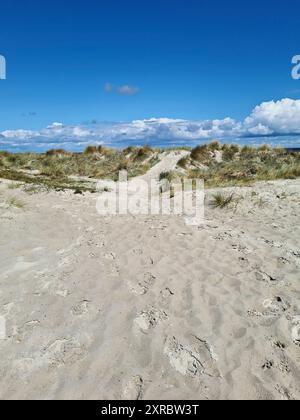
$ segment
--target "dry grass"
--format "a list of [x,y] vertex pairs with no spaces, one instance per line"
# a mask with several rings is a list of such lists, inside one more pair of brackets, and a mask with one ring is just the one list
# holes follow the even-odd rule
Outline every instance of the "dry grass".
[[176,173],[173,171],[165,171],[167,172],[162,172],[159,177],[159,181],[166,180],[170,183],[172,183],[172,182],[176,177]]
[[177,164],[178,167],[183,169],[187,169],[190,159],[188,157],[184,157],[180,159]]
[[12,183],[7,184],[7,188],[10,190],[20,189],[22,186],[23,185],[19,183],[15,183],[11,182]]
[[[117,179],[119,171],[123,169],[127,169],[129,178],[144,174],[155,164],[158,162],[158,151],[154,150],[147,146],[140,148],[131,148],[123,151],[105,148],[102,146],[90,146],[82,153],[75,153],[67,152],[61,149],[53,149],[43,154],[28,153],[20,154],[14,154],[7,152],[0,152],[0,178],[23,182],[30,184],[37,184],[50,189],[68,189],[95,192],[95,181],[93,184],[92,179]],[[74,177],[81,177],[90,178],[91,182],[74,181]]]
[[[130,178],[144,174],[159,161],[159,154],[164,150],[154,149],[149,146],[139,147],[129,147],[124,150],[109,149],[105,147],[91,145],[82,153],[75,153],[67,152],[61,149],[54,149],[42,154],[31,153],[15,154],[0,151],[0,178],[29,184],[39,185],[48,189],[66,189],[96,192],[96,186],[92,179],[108,179],[117,180],[119,171],[126,169]],[[283,149],[273,149],[268,145],[255,148],[248,146],[241,147],[237,145],[223,145],[215,141],[209,144],[197,146],[193,149],[183,148],[190,151],[189,155],[179,160],[177,165],[181,170],[179,175],[183,178],[199,178],[204,180],[206,187],[249,185],[257,181],[281,179],[292,179],[300,177],[300,153],[289,152]],[[172,178],[171,173],[162,174],[161,178]],[[81,180],[80,177],[89,178],[90,182]]]
[[195,147],[191,152],[190,158],[191,156],[192,161],[194,161],[205,164],[209,161],[209,157],[210,158],[208,145],[202,145]]
[[234,200],[234,195],[233,193],[229,194],[221,193],[223,192],[218,192],[212,196],[212,206],[215,208],[219,208],[223,209],[229,206]]
[[207,187],[250,185],[257,181],[266,181],[280,179],[294,179],[300,176],[300,153],[289,152],[284,149],[273,149],[268,145],[257,148],[246,146],[242,148],[236,145],[224,145],[222,148],[222,162],[216,162],[213,156],[207,157],[207,153],[209,146],[198,148],[194,152],[191,158],[196,156],[199,162],[199,156],[205,162],[206,168],[202,169],[190,169],[186,171],[189,178],[199,178],[204,180]]
[[19,209],[23,209],[25,207],[25,203],[19,199],[15,197],[10,197],[12,198],[7,199],[6,204],[10,207],[18,208]]

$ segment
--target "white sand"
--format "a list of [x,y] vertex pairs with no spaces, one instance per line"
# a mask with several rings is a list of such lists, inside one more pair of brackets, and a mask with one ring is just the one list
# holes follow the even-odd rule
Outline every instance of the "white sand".
[[29,195],[19,190],[9,190],[5,181],[0,184],[0,203],[11,197],[17,197],[27,203],[23,209],[0,207],[0,316],[5,317],[7,325],[7,338],[0,341],[0,398],[5,399],[200,399],[300,399],[300,350],[297,332],[300,328],[300,228],[299,224],[300,180],[262,183],[250,188],[241,188],[235,193],[243,198],[235,208],[224,210],[211,208],[209,191],[206,201],[206,223],[199,227],[187,227],[181,217],[123,216],[100,217],[95,208],[97,195],[78,196],[71,193],[43,193]]

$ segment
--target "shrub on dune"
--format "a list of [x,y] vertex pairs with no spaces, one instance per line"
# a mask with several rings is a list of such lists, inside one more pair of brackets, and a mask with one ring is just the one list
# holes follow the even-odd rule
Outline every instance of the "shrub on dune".
[[4,151],[0,151],[0,157],[8,157],[12,154],[10,152]]
[[89,155],[94,154],[98,152],[98,150],[97,146],[89,145],[89,147],[88,145],[84,151],[84,154],[87,155]]
[[65,155],[69,153],[67,152],[63,149],[51,149],[49,150],[44,154],[49,157],[50,156]]
[[175,173],[172,171],[164,171],[166,172],[162,172],[159,177],[159,181],[166,180],[170,183],[174,180],[175,176]]
[[222,147],[219,141],[215,140],[216,141],[212,141],[208,146],[209,150],[213,151],[217,151],[221,150],[221,146]]
[[154,151],[150,146],[146,145],[138,149],[137,153],[136,158],[142,160],[147,158],[151,156],[151,153],[152,155]]
[[230,145],[226,144],[222,146],[223,158],[225,161],[229,161],[233,160],[240,151],[240,147],[238,145],[232,144]]
[[229,206],[233,201],[234,197],[234,195],[233,193],[228,195],[220,192],[213,195],[213,197],[212,204],[214,208],[220,208],[222,209]]
[[191,152],[191,156],[192,160],[199,162],[202,162],[209,158],[209,150],[207,145],[206,144],[204,145],[200,145],[194,148]]
[[182,158],[178,161],[177,166],[183,169],[186,169],[189,163],[189,159],[188,157],[184,157]]
[[259,153],[260,152],[272,152],[272,147],[270,145],[266,144],[263,145],[258,148]]

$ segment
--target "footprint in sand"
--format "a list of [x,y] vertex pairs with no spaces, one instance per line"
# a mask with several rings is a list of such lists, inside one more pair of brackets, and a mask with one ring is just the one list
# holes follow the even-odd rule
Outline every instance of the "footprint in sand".
[[262,370],[266,371],[272,369],[274,366],[274,361],[270,360],[267,360],[262,366]]
[[168,337],[165,344],[164,353],[169,359],[171,366],[178,372],[184,376],[199,377],[197,376],[206,375],[212,377],[220,377],[220,374],[217,368],[216,363],[218,359],[212,348],[207,341],[194,336],[188,345],[181,344],[176,337]]
[[133,249],[132,252],[136,255],[140,255],[138,256],[143,255],[143,250],[138,248],[137,249]]
[[128,281],[128,285],[130,289],[134,294],[139,295],[143,295],[147,294],[150,288],[154,285],[156,278],[155,276],[150,273],[145,273],[142,280],[140,281],[135,285],[130,281]]
[[267,244],[268,245],[273,248],[277,248],[279,249],[284,247],[284,243],[274,241],[266,239],[267,238],[258,238],[258,240],[260,240]]
[[42,355],[43,360],[48,364],[52,366],[59,366],[73,363],[81,359],[85,356],[86,352],[85,346],[80,344],[77,340],[73,339],[57,339],[47,345],[43,350]]
[[249,265],[249,260],[245,257],[239,257],[239,263],[242,268],[248,267]]
[[112,260],[112,261],[116,260],[117,256],[114,252],[110,252],[112,253],[108,253],[104,255],[104,258],[108,260]]
[[265,299],[262,304],[258,304],[256,308],[247,311],[248,317],[259,317],[257,318],[263,317],[267,319],[278,318],[283,314],[289,310],[291,306],[289,302],[284,301],[279,295],[274,297]]
[[90,301],[88,300],[83,300],[81,301],[72,307],[71,311],[74,316],[81,316],[87,313],[88,313],[88,308]]
[[160,295],[159,298],[161,305],[165,306],[168,305],[171,299],[174,295],[173,291],[168,287],[166,287],[166,288],[160,291]]
[[25,337],[31,333],[34,329],[35,328],[40,325],[40,321],[38,320],[34,320],[26,322],[22,325],[23,326],[17,328],[16,335],[16,341],[20,343],[21,342],[25,339]]
[[289,310],[291,306],[289,302],[285,301],[284,299],[279,296],[275,296],[275,297],[269,299],[265,299],[263,303],[263,307],[268,310],[275,313],[282,313],[288,311],[288,308]]
[[70,294],[69,290],[65,289],[61,290],[57,290],[55,293],[56,295],[64,298],[68,297],[71,293]]
[[233,244],[232,247],[232,249],[238,251],[239,253],[243,253],[245,255],[249,255],[254,253],[254,250],[240,244]]
[[152,307],[149,309],[141,312],[134,321],[135,326],[143,332],[146,332],[155,327],[161,322],[167,319],[168,315],[163,311],[154,307]]

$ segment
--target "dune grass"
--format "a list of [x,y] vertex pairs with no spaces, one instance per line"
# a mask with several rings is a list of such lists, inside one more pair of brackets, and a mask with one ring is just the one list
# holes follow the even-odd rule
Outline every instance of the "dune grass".
[[167,172],[162,172],[159,177],[159,181],[166,180],[170,183],[176,178],[176,174],[175,171],[165,171]]
[[[162,149],[154,149],[149,146],[137,147],[129,147],[123,150],[111,149],[101,146],[89,145],[82,154],[69,152],[62,149],[53,149],[43,154],[31,153],[21,153],[15,154],[0,150],[0,178],[6,179],[32,185],[39,185],[46,189],[85,191],[96,192],[96,179],[107,179],[118,180],[119,170],[127,170],[129,178],[145,174],[152,166],[159,162],[161,152],[166,151]],[[200,145],[192,149],[182,148],[190,153],[185,157],[180,159],[177,165],[181,172],[175,177],[203,179],[207,188],[214,187],[246,185],[252,184],[257,181],[266,181],[280,179],[294,179],[300,176],[300,153],[289,152],[284,149],[274,149],[267,145],[256,148],[248,146],[241,147],[235,144],[220,144],[217,140],[209,144]],[[173,179],[174,171],[162,173],[161,178]],[[180,146],[175,150],[181,150]]]
[[[292,152],[279,148],[272,148],[268,145],[257,148],[246,146],[241,148],[237,145],[227,145],[227,144],[216,150],[221,153],[222,159],[219,163],[215,158],[215,152],[210,145],[205,145],[194,149],[191,154],[189,159],[189,163],[185,163],[187,170],[187,176],[190,178],[199,178],[204,180],[207,187],[250,185],[257,181],[267,181],[281,179],[294,179],[300,176],[300,153]],[[204,163],[204,167],[198,168],[198,162]]]
[[7,188],[10,190],[14,190],[19,189],[22,187],[22,184],[18,183],[12,183],[14,182],[7,184]]
[[10,197],[12,198],[7,199],[6,204],[10,207],[18,208],[19,209],[23,209],[25,207],[25,203],[19,199],[15,197]]
[[[113,149],[109,149],[102,146],[88,146],[83,153],[73,153],[60,149],[53,149],[43,154],[29,153],[23,153],[15,154],[7,152],[0,152],[0,178],[31,184],[37,184],[49,189],[68,189],[95,192],[96,181],[92,179],[108,179],[117,180],[118,176],[120,170],[127,169],[129,178],[144,174],[155,164],[158,162],[158,151],[147,146],[139,148],[129,148],[123,151]],[[86,178],[84,181],[80,180],[80,176]]]
[[234,194],[228,194],[220,192],[218,192],[212,196],[212,206],[215,208],[219,208],[223,209],[229,206],[234,200]]

